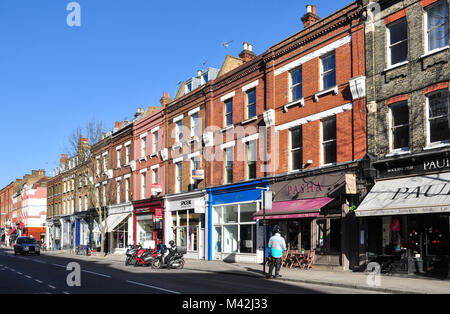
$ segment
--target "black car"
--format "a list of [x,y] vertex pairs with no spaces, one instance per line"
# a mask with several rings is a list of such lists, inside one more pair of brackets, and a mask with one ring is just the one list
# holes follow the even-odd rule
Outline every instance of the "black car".
[[17,238],[16,243],[14,246],[14,251],[15,255],[19,254],[33,254],[40,255],[40,245],[36,240],[35,238],[27,237],[21,237]]

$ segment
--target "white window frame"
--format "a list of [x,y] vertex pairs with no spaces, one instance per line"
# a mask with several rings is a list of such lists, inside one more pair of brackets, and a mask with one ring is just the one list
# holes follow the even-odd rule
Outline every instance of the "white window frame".
[[[175,163],[175,193],[180,193],[182,189],[182,161],[179,161]],[[181,171],[180,169],[181,167]]]
[[[320,120],[320,139],[321,143],[320,148],[321,154],[321,164],[322,166],[326,166],[335,165],[337,162],[338,155],[337,148],[337,117],[335,116],[331,116]],[[330,140],[324,141],[323,134],[323,121],[326,120],[334,118],[336,121],[336,137],[334,140]],[[332,142],[336,142],[336,161],[331,163],[326,163],[325,165],[325,153],[324,144],[330,143]]]
[[[389,105],[389,113],[388,117],[389,129],[389,150],[390,154],[396,154],[409,153],[410,151],[410,147],[405,147],[394,149],[393,148],[393,129],[392,122],[393,124],[392,113],[392,107],[398,105],[402,103],[406,103],[406,105],[408,108],[408,114],[410,111],[409,104],[407,100],[403,100],[405,101],[400,101]],[[401,127],[406,125],[404,124],[396,126],[396,128]],[[408,118],[408,128],[410,123],[409,115]],[[408,138],[408,142],[409,144],[409,140]]]
[[122,152],[121,148],[117,149],[116,148],[117,160],[117,168],[120,168],[121,166],[121,150]]
[[121,178],[117,178],[116,181],[116,198],[117,204],[120,204],[121,202]]
[[129,144],[127,145],[125,145],[125,163],[127,166],[130,162],[131,158],[131,145]]
[[146,191],[146,171],[143,171],[139,174],[141,174],[141,199],[145,199]]
[[[434,7],[439,5],[443,3],[447,5],[447,15],[449,15],[449,9],[448,2],[443,0],[434,3],[424,8],[424,46],[425,54],[431,54],[434,52],[436,52],[444,49],[449,48],[449,40],[447,37],[447,45],[443,47],[436,48],[432,50],[430,50],[429,45],[429,37],[428,32],[429,34],[428,25],[428,11]],[[449,22],[447,19],[447,27],[448,29],[448,24]]]
[[147,133],[145,136],[141,136],[141,159],[145,159],[146,157],[147,141]]
[[[430,117],[429,112],[430,114],[430,104],[429,97],[439,92],[446,92],[447,94],[447,98],[448,106],[450,106],[450,92],[446,89],[440,89],[442,90],[437,90],[426,95],[426,127],[427,147],[425,148],[434,148],[444,146],[449,146],[450,144],[450,138],[447,140],[436,142],[431,142]],[[448,118],[450,122],[450,109],[449,111]]]
[[[321,56],[320,57],[320,91],[328,90],[331,89],[335,88],[336,85],[337,87],[337,72],[336,74],[337,63],[335,50],[333,50]],[[324,72],[323,65],[323,60],[332,55],[334,55],[335,59],[335,66],[333,70],[329,70],[326,72]],[[335,86],[332,86],[325,89],[324,86],[324,76],[329,73],[333,72],[334,70],[335,75],[335,79],[336,83]]]
[[290,155],[289,162],[289,171],[292,172],[301,171],[303,168],[303,161],[302,164],[302,168],[298,169],[294,169],[293,166],[293,159],[294,161],[293,155],[294,151],[299,150],[301,150],[302,151],[302,155],[303,157],[303,140],[302,138],[301,143],[302,143],[301,148],[292,149],[293,142],[292,137],[292,132],[297,129],[302,128],[302,125],[300,125],[289,129],[289,157]]
[[[303,73],[302,74],[302,79],[301,83],[296,83],[298,84],[294,85],[293,86],[292,73],[300,69],[303,72],[302,65],[300,65],[289,71],[289,102],[297,101],[301,101],[299,100],[303,99]],[[296,87],[300,85],[302,89],[302,97],[299,99],[294,100],[293,95],[293,91],[295,87]],[[321,62],[320,62],[321,64],[323,63]],[[321,71],[322,73],[322,70]]]
[[[199,113],[197,112],[190,114],[191,133],[191,138],[194,137],[198,137],[199,135],[200,128],[199,127]],[[195,120],[194,117],[197,117],[197,124],[195,124]]]
[[[408,26],[408,22],[406,18],[407,17],[403,17],[386,25],[386,39],[387,39],[386,43],[387,53],[386,51],[387,59],[387,67],[390,68],[403,65],[404,64],[408,63],[408,53],[409,45]],[[397,42],[393,45],[398,45],[406,41],[408,49],[407,48],[406,60],[393,64],[391,62],[392,58],[391,57],[391,48],[394,47],[390,44],[391,34],[391,27],[396,24],[397,24],[403,21],[407,22],[406,23],[407,33],[406,39],[402,41]]]

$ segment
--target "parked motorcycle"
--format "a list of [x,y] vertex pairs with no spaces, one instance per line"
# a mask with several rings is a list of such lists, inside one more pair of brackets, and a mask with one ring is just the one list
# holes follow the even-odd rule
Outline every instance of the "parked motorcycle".
[[134,264],[135,260],[135,257],[138,251],[142,249],[142,247],[139,243],[138,245],[132,244],[134,245],[129,245],[126,252],[126,259],[125,264],[126,266]]
[[154,249],[146,249],[142,248],[137,251],[135,255],[134,266],[150,266],[158,254],[158,252],[159,254],[158,247]]
[[[165,245],[160,244],[160,248],[151,264],[152,268],[157,269],[161,268],[164,264],[168,268],[172,268],[181,269],[184,267],[185,261],[182,255],[186,254],[186,248],[184,247],[178,248],[174,243],[174,241],[169,241],[170,247],[166,247]],[[170,253],[166,256],[164,256],[167,251]]]

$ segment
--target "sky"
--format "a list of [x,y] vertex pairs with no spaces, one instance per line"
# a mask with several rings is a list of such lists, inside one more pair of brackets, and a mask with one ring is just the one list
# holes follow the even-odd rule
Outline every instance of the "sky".
[[[69,136],[77,127],[82,127],[90,120],[101,121],[107,130],[113,129],[115,121],[132,119],[138,107],[157,106],[164,92],[169,92],[173,99],[177,90],[177,83],[193,77],[202,66],[220,68],[226,55],[237,56],[242,50],[244,40],[253,45],[253,51],[258,55],[285,38],[301,30],[303,25],[300,19],[306,12],[306,4],[315,4],[319,17],[325,17],[352,2],[351,0],[229,0],[225,1],[209,0],[182,1],[126,0],[0,0],[0,137],[1,141],[0,168],[0,189],[35,169],[45,169],[48,176],[59,163],[61,154],[67,154],[69,149]],[[67,18],[75,13],[74,9],[66,10],[70,2],[78,2],[80,10],[80,26],[68,26]],[[227,49],[222,43],[232,41]]]

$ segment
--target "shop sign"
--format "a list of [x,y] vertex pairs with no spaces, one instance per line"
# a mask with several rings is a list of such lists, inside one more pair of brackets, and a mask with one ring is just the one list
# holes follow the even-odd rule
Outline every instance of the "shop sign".
[[394,162],[389,160],[389,164],[382,162],[376,165],[379,169],[379,176],[382,178],[394,176],[400,176],[416,174],[421,174],[429,172],[444,171],[450,170],[450,157],[420,158],[416,158],[418,157]]
[[205,202],[204,198],[199,198],[195,199],[187,199],[175,201],[172,201],[168,202],[168,206],[170,210],[181,210],[194,209],[195,214],[196,213],[205,213]]
[[151,187],[152,192],[161,193],[162,191],[162,185],[160,184],[152,184]]
[[203,180],[204,178],[204,170],[202,169],[198,169],[196,170],[192,170],[192,179],[197,180]]
[[277,182],[270,185],[270,189],[274,194],[273,202],[297,200],[312,198],[325,197],[329,194],[345,184],[345,172],[335,172],[329,174],[305,177],[289,180]]

